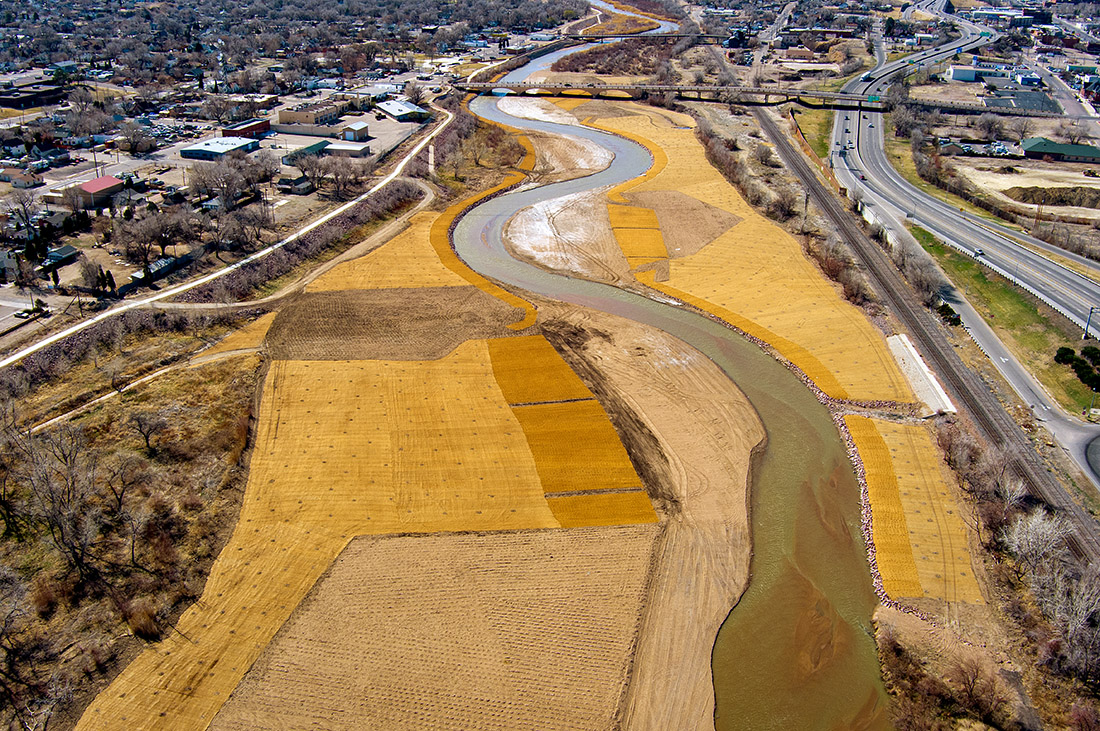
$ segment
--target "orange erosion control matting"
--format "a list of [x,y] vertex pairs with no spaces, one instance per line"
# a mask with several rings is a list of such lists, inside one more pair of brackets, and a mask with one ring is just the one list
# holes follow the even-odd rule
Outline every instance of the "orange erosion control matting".
[[[174,632],[139,655],[88,708],[78,729],[204,729],[310,588],[350,540],[358,535],[451,531],[487,531],[656,522],[656,515],[605,413],[588,390],[541,336],[467,342],[437,361],[275,361],[265,382],[249,479],[236,530],[215,563],[201,600],[181,615]],[[525,378],[515,378],[511,367],[524,362]]]
[[[696,253],[670,260],[670,277],[661,283],[653,271],[638,272],[639,281],[705,310],[772,345],[832,397],[852,400],[914,402],[914,396],[882,337],[860,310],[844,300],[838,290],[811,264],[793,237],[753,209],[707,160],[693,129],[692,118],[668,111],[643,111],[633,104],[619,107],[638,114],[600,119],[598,127],[627,136],[650,149],[656,163],[645,175],[621,185],[607,196],[611,204],[629,204],[631,194],[667,191],[683,194],[734,215],[739,221]],[[629,257],[658,256],[657,241],[648,227],[616,230],[616,237]],[[627,212],[611,213],[622,221],[645,220],[646,214]]]
[[849,415],[844,419],[864,464],[873,520],[873,539],[879,568],[887,594],[893,598],[929,597],[951,602],[984,602],[973,572],[966,526],[959,514],[959,507],[951,492],[938,450],[926,426],[901,424]]

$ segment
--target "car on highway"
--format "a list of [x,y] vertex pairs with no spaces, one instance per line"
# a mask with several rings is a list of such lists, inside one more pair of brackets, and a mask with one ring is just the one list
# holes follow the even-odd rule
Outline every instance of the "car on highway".
[[980,248],[976,248],[974,251],[974,255],[977,256],[982,256],[985,254],[984,249]]

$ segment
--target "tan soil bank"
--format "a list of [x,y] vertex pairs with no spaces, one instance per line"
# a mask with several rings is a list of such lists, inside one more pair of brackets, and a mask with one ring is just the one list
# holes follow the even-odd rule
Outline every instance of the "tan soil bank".
[[614,415],[629,418],[616,424],[633,453],[649,455],[642,470],[666,527],[661,538],[649,601],[622,718],[623,729],[713,729],[713,689],[710,659],[716,632],[747,586],[751,554],[748,502],[752,454],[765,443],[765,432],[751,404],[712,362],[682,342],[666,334],[611,315],[562,307],[551,310],[552,339],[569,350],[571,362],[601,384],[597,391]]

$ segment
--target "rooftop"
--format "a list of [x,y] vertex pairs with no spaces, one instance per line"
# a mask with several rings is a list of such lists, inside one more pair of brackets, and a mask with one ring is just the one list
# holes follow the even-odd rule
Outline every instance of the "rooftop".
[[250,146],[256,143],[253,139],[231,136],[209,138],[201,141],[182,149],[192,151],[205,151],[217,154],[226,154],[245,146]]
[[1026,152],[1036,152],[1040,154],[1059,154],[1064,156],[1091,157],[1100,160],[1100,149],[1090,145],[1058,143],[1044,137],[1032,137],[1022,141],[1021,145]]
[[401,100],[388,100],[381,102],[377,105],[379,109],[388,114],[395,116],[406,114],[427,114],[427,111],[420,107],[409,102]]
[[92,194],[101,193],[114,187],[123,185],[123,181],[113,176],[103,176],[87,182],[80,185],[81,190],[87,193]]

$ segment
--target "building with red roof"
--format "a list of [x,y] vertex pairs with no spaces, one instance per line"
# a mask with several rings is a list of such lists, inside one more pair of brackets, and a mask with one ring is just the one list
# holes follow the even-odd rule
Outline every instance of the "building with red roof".
[[81,184],[78,189],[85,208],[100,208],[106,206],[112,196],[124,189],[124,181],[112,176],[103,176]]

